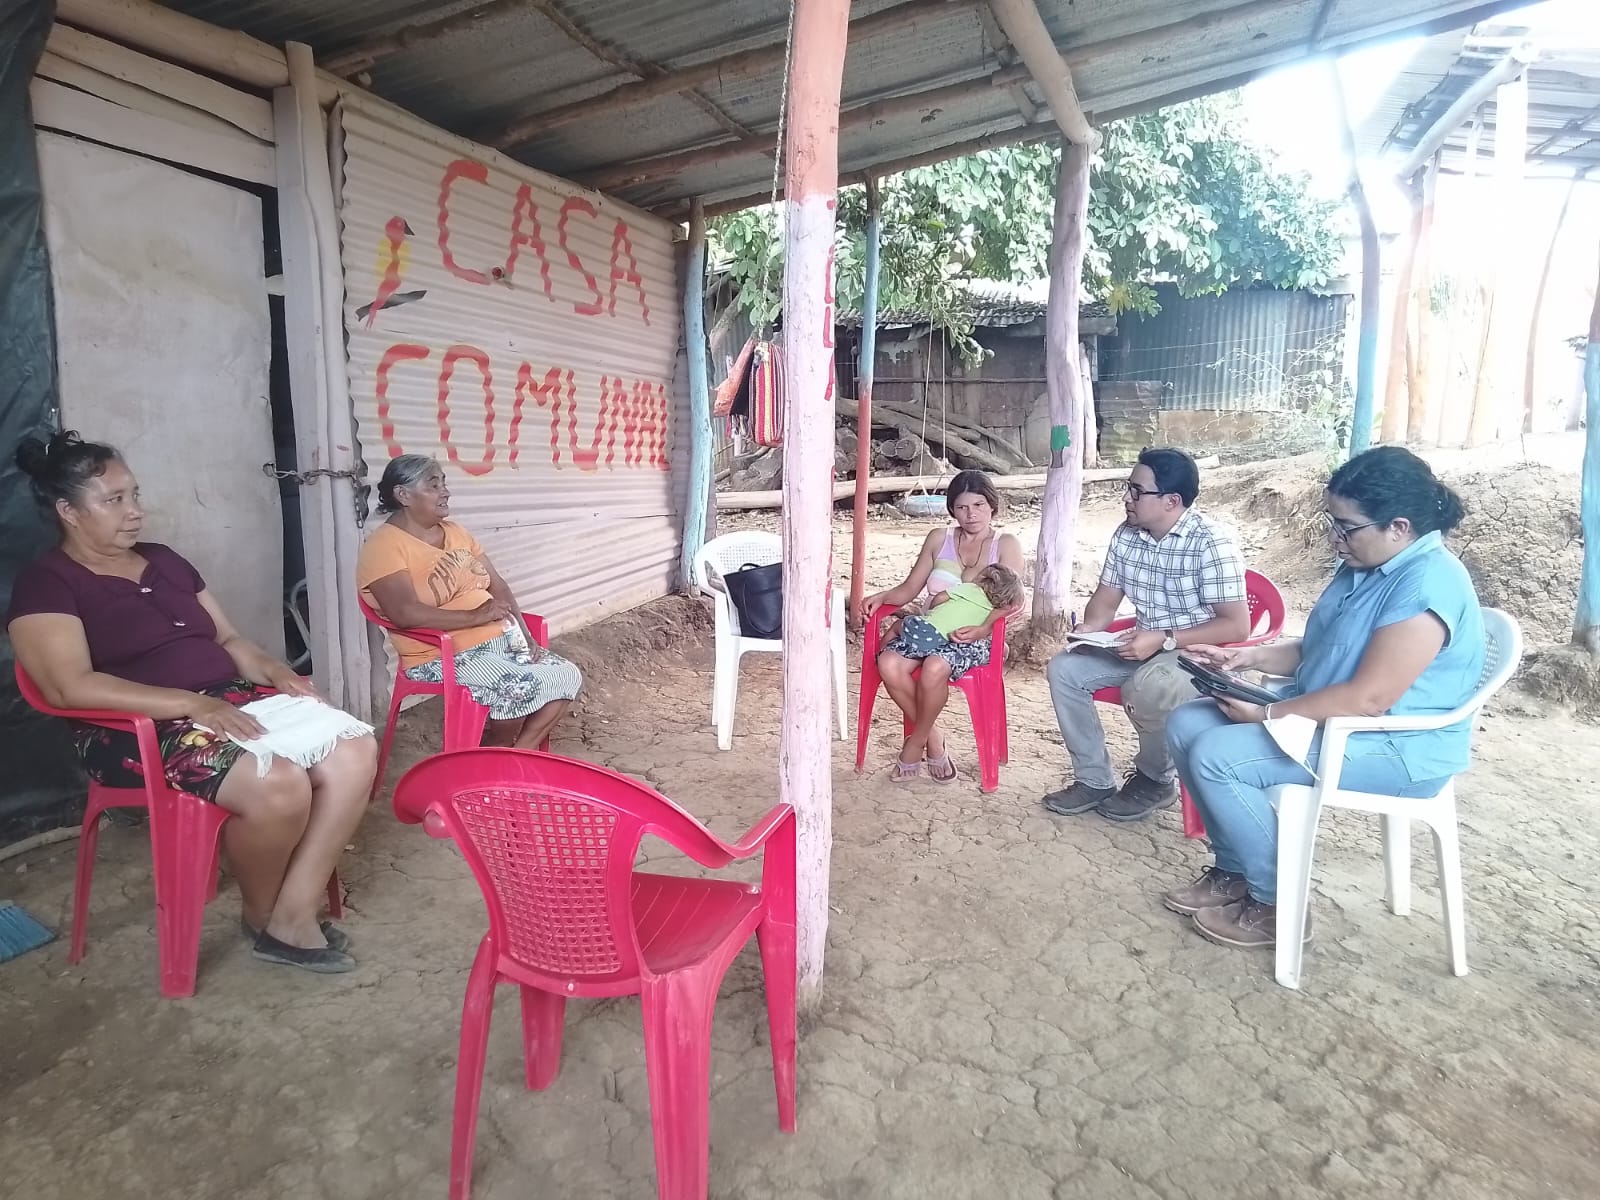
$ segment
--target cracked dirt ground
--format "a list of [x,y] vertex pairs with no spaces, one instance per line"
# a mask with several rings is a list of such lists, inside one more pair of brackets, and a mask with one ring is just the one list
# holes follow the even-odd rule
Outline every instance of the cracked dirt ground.
[[[1461,791],[1471,975],[1449,976],[1429,841],[1416,832],[1413,914],[1386,912],[1375,823],[1340,812],[1326,820],[1315,866],[1317,933],[1298,994],[1272,982],[1270,957],[1213,947],[1159,905],[1158,894],[1205,862],[1203,844],[1183,840],[1176,810],[1135,827],[1044,814],[1037,798],[1059,782],[1061,750],[1041,675],[1028,667],[1011,672],[1013,761],[993,796],[979,794],[962,700],[951,703],[959,785],[888,783],[894,724],[881,707],[865,776],[852,773],[850,747],[836,742],[830,950],[821,1007],[801,1032],[798,1134],[777,1132],[758,961],[752,946],[733,964],[715,1011],[710,1195],[731,1198],[1053,1197],[1074,1199],[1255,1197],[1584,1198],[1600,1195],[1600,808],[1600,742],[1592,728],[1510,696],[1490,711]],[[459,1011],[468,964],[484,925],[477,893],[453,849],[395,821],[385,802],[370,811],[344,864],[359,971],[321,979],[254,963],[238,935],[231,885],[207,913],[197,996],[181,1003],[158,999],[148,854],[140,831],[104,831],[85,962],[67,967],[64,939],[0,968],[0,1193],[30,1200],[177,1198],[378,1200],[445,1196]],[[514,992],[502,988],[490,1041],[473,1195],[481,1200],[655,1195],[639,1014],[631,999],[570,1005],[561,1076],[544,1094],[523,1089]],[[739,832],[775,799],[779,666],[762,655],[745,660],[733,751],[718,754],[709,726],[710,654],[700,633],[628,676],[597,677],[555,748],[646,778],[727,835]],[[74,843],[0,865],[0,891],[65,931]],[[399,766],[436,744],[438,710],[426,705],[404,717]],[[1120,762],[1131,750],[1125,721],[1107,719]]]

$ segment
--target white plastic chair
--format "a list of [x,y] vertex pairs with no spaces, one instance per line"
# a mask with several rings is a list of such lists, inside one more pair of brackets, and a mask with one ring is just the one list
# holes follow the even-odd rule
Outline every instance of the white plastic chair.
[[[713,598],[715,617],[715,666],[712,713],[719,749],[730,750],[738,683],[739,660],[747,652],[783,652],[783,640],[741,636],[737,611],[721,582],[722,575],[737,571],[747,564],[766,565],[782,559],[782,540],[777,534],[755,531],[726,534],[713,539],[702,547],[694,559],[694,581],[701,591]],[[831,591],[830,643],[839,739],[846,737],[846,663],[844,603],[842,593],[835,587]]]
[[1403,798],[1345,790],[1338,787],[1348,737],[1357,732],[1439,729],[1476,716],[1487,701],[1509,680],[1521,661],[1523,642],[1519,624],[1502,610],[1482,608],[1487,649],[1478,687],[1466,703],[1452,712],[1437,716],[1339,717],[1325,721],[1320,763],[1327,765],[1314,785],[1284,785],[1270,791],[1278,814],[1277,890],[1275,972],[1277,983],[1288,988],[1299,988],[1303,953],[1302,937],[1309,901],[1311,867],[1318,824],[1324,806],[1380,814],[1389,907],[1394,914],[1405,915],[1410,909],[1410,820],[1420,820],[1433,831],[1448,949],[1454,975],[1467,974],[1463,893],[1454,779],[1432,798]]

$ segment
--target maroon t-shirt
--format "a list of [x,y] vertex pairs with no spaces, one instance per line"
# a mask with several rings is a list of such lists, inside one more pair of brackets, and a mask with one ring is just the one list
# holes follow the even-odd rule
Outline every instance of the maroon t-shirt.
[[196,691],[237,678],[238,669],[226,651],[216,642],[216,626],[197,598],[206,585],[194,566],[169,548],[157,543],[138,543],[135,548],[148,564],[139,582],[94,573],[56,548],[22,569],[15,581],[7,622],[26,615],[54,613],[76,616],[82,622],[94,669],[139,684]]

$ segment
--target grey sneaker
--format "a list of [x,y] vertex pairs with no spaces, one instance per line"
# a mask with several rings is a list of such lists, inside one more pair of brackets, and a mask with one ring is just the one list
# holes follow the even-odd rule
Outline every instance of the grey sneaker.
[[1041,802],[1048,810],[1059,815],[1078,815],[1095,809],[1108,799],[1118,794],[1114,788],[1098,788],[1079,781],[1063,789],[1046,794]]
[[[1274,946],[1276,941],[1276,908],[1247,897],[1231,904],[1200,909],[1192,917],[1198,932],[1209,940],[1225,946],[1248,949]],[[1303,943],[1310,943],[1312,936],[1312,921],[1308,910]]]
[[1191,917],[1202,909],[1224,906],[1246,898],[1248,894],[1248,887],[1244,876],[1225,871],[1213,865],[1206,867],[1200,877],[1191,884],[1166,893],[1162,901],[1169,910]]
[[1101,802],[1097,807],[1102,816],[1115,822],[1134,822],[1144,820],[1157,811],[1175,805],[1179,798],[1179,789],[1176,780],[1163,784],[1134,769],[1128,777],[1121,789]]

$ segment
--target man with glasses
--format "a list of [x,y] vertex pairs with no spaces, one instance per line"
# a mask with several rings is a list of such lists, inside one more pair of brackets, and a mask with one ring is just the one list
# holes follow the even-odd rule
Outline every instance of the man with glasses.
[[[1176,802],[1178,794],[1175,766],[1166,739],[1166,721],[1172,709],[1198,695],[1177,661],[1178,648],[1198,644],[1221,645],[1245,640],[1250,630],[1243,558],[1232,535],[1192,507],[1199,490],[1198,469],[1192,457],[1177,449],[1144,449],[1124,491],[1125,521],[1111,540],[1101,578],[1076,632],[1104,632],[1114,621],[1125,596],[1133,605],[1136,626],[1124,632],[1114,650],[1077,644],[1053,657],[1046,671],[1060,730],[1072,765],[1072,784],[1043,797],[1047,810],[1070,816],[1094,809],[1115,822],[1139,821]],[[1093,692],[1116,685],[1140,743],[1133,769],[1118,787]]]

